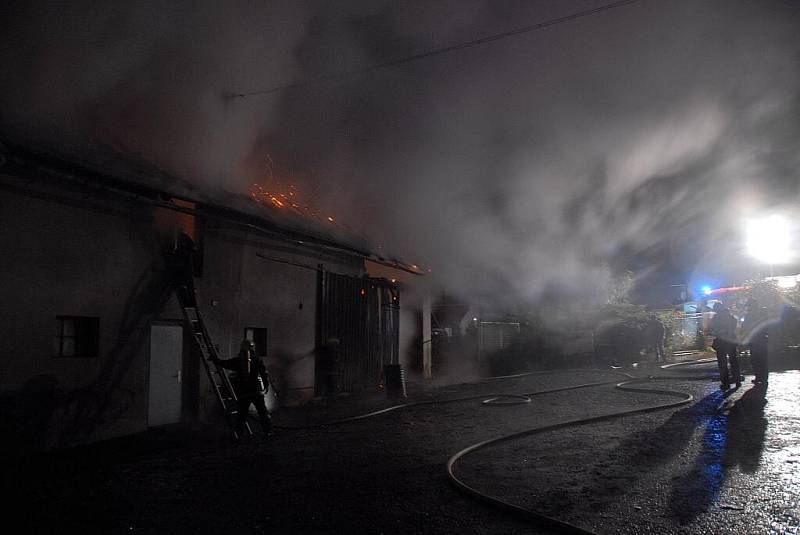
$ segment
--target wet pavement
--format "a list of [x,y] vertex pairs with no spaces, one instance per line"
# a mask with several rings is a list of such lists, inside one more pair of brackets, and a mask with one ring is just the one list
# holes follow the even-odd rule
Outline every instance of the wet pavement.
[[762,393],[758,387],[750,387],[736,400],[733,408],[708,421],[704,440],[703,459],[697,470],[705,471],[712,483],[709,498],[716,506],[698,525],[710,524],[724,527],[726,531],[742,533],[742,526],[747,532],[768,533],[797,533],[800,528],[800,375],[796,370],[771,374],[768,390]]
[[[597,533],[797,533],[800,525],[800,372],[788,371],[772,374],[767,392],[748,383],[726,397],[712,381],[674,381],[670,388],[693,392],[697,401],[683,408],[542,434],[475,454],[475,458],[465,460],[462,470],[470,481],[498,498],[544,513]],[[506,474],[501,482],[493,476]]]
[[[662,394],[618,391],[612,384],[545,393],[565,386],[623,380],[614,372],[560,371],[478,383],[453,385],[409,384],[409,406],[363,419],[323,427],[315,424],[387,408],[397,403],[382,396],[366,399],[342,398],[332,403],[314,403],[298,409],[283,409],[274,418],[282,427],[268,440],[256,437],[236,444],[220,434],[186,436],[165,431],[22,460],[7,468],[4,492],[13,496],[7,504],[22,521],[22,533],[550,533],[544,528],[474,501],[448,484],[444,462],[458,450],[487,439],[555,423],[622,411],[666,401]],[[673,379],[653,382],[652,387],[691,393],[696,400],[680,407],[540,433],[475,452],[456,465],[456,475],[487,494],[599,533],[797,533],[800,519],[800,371],[772,372],[766,393],[747,382],[726,397],[718,388],[712,364],[667,371],[645,366],[627,371],[640,375],[674,375]],[[530,402],[490,407],[480,401],[499,393],[533,395]]]

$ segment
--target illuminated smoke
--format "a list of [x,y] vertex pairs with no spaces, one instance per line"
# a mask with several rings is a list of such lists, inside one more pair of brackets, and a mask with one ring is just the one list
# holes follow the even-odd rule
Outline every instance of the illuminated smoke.
[[190,3],[141,2],[102,6],[76,1],[56,9],[27,3],[7,19],[0,56],[8,74],[0,79],[0,100],[5,119],[49,130],[50,124],[140,155],[189,180],[250,195],[258,182],[277,212],[288,201],[262,179],[270,173],[312,195],[297,205],[313,206],[321,223],[367,233],[374,244],[431,268],[434,281],[479,297],[511,301],[556,292],[592,295],[609,275],[607,266],[634,266],[640,279],[666,262],[678,277],[738,267],[737,218],[781,201],[788,205],[797,201],[800,127],[800,46],[797,35],[800,12],[792,2],[723,1],[696,3],[643,1],[609,12],[493,43],[355,77],[244,99],[229,95],[310,80],[563,15],[598,2],[494,2],[451,0],[440,2],[346,2]]
[[[618,268],[632,263],[641,279],[669,264],[676,282],[694,273],[713,272],[723,278],[752,268],[740,253],[738,220],[752,210],[796,199],[799,128],[797,121],[800,44],[795,34],[800,11],[783,3],[716,2],[696,5],[644,2],[619,11],[502,42],[339,83],[307,88],[282,96],[281,117],[267,146],[315,169],[317,187],[355,221],[350,224],[433,267],[433,276],[453,290],[507,302],[557,291],[600,298],[609,263]],[[359,22],[325,13],[327,25],[304,39],[304,78],[323,76],[329,71],[322,59],[336,53],[353,62],[379,63],[404,51],[416,51],[519,25],[518,21],[556,16],[508,4],[462,3],[424,8],[386,5]]]

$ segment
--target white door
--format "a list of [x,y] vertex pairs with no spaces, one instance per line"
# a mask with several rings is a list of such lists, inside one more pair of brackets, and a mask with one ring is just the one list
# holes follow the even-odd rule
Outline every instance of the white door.
[[181,416],[181,399],[183,327],[176,325],[151,325],[150,346],[149,400],[148,419],[148,426],[155,426],[178,423]]

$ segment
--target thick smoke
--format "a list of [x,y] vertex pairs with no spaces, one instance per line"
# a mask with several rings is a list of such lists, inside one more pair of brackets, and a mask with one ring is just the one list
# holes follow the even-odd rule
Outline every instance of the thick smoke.
[[292,51],[302,36],[307,13],[295,2],[112,2],[20,2],[18,6],[5,5],[1,55],[5,75],[0,78],[0,105],[4,122],[19,128],[70,134],[83,143],[108,145],[124,153],[137,154],[164,169],[208,188],[231,187],[230,180],[246,181],[242,169],[260,132],[274,120],[277,101],[265,99],[246,107],[236,106],[227,94],[231,89],[272,85],[299,75]]
[[740,217],[781,204],[785,209],[796,202],[800,149],[800,41],[800,9],[789,1],[641,2],[531,33],[390,68],[243,98],[222,97],[325,77],[576,12],[603,2],[503,2],[453,0],[438,2],[269,2],[260,7],[238,4],[125,3],[101,9],[77,2],[59,12],[32,7],[11,15],[2,59],[13,71],[0,82],[3,112],[43,126],[51,122],[140,154],[187,179],[244,192],[254,180],[276,175],[315,195],[313,202],[371,238],[374,243],[432,269],[432,281],[501,302],[535,298],[552,291],[600,298],[609,268],[635,267],[640,278],[665,269],[676,280],[715,274],[722,281],[754,269],[743,264],[738,235]]
[[[301,148],[333,198],[362,219],[358,227],[432,266],[435,278],[450,286],[497,298],[536,297],[552,291],[602,298],[607,263],[630,264],[637,258],[641,278],[671,262],[674,281],[713,273],[721,280],[749,270],[738,247],[741,217],[773,206],[777,198],[789,205],[794,201],[798,155],[798,10],[787,2],[717,3],[641,2],[631,6],[544,30],[323,87],[313,87],[284,97],[279,128],[287,145]],[[351,26],[346,46],[331,32],[309,32],[304,43],[306,57],[314,50],[347,52],[359,41],[367,64],[509,28],[575,11],[588,3],[509,4],[456,2],[425,9],[392,3],[360,20],[342,19],[332,27]],[[327,72],[310,60],[302,65],[307,78],[322,76]]]

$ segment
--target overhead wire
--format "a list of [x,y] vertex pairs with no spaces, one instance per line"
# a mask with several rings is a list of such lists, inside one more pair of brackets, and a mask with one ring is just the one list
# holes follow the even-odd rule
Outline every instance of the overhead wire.
[[430,57],[470,48],[526,33],[553,26],[635,3],[640,0],[619,0],[593,8],[499,33],[460,43],[408,56],[386,61],[359,69],[344,71],[323,76],[317,78],[279,85],[266,89],[247,92],[225,94],[229,98],[245,98],[255,96],[262,96],[290,89],[296,89],[325,83],[351,77],[364,75],[376,70],[402,65]]

